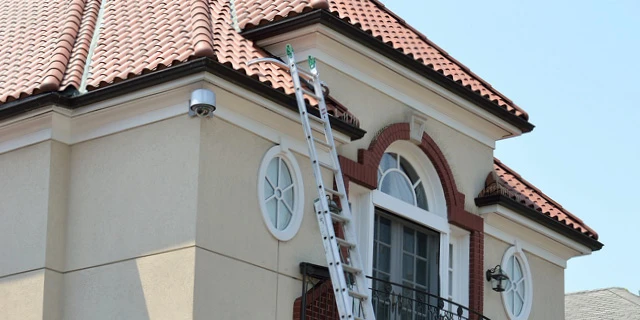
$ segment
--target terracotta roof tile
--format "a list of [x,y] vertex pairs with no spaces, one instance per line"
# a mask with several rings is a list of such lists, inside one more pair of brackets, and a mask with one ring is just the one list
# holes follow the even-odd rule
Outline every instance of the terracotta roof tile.
[[485,187],[477,197],[480,198],[500,194],[508,197],[527,207],[532,209],[561,223],[570,228],[596,240],[598,239],[598,234],[581,220],[552,199],[499,160],[494,158],[494,171],[489,174],[485,183]]
[[[528,119],[527,113],[458,61],[451,57],[443,50],[437,46],[378,1],[374,0],[328,0],[329,10],[334,14],[378,38],[388,45],[403,52],[418,61],[487,99],[511,113],[526,120]],[[287,17],[294,16],[326,5],[325,0],[318,1],[300,0],[276,0],[272,1],[252,0],[235,0],[238,17],[238,26],[242,29],[248,29]]]
[[0,48],[0,60],[2,64],[0,71],[0,103],[10,101],[39,92],[58,90],[67,67],[75,39],[79,30],[85,3],[81,0],[14,0],[0,2],[0,42],[4,44]]
[[81,83],[85,64],[90,48],[91,42],[96,25],[98,15],[101,1],[99,0],[89,0],[86,1],[80,26],[70,57],[66,72],[61,85],[61,90],[66,89],[69,85],[79,90]]
[[[502,106],[516,115],[526,118],[525,114],[490,87],[377,2],[372,0],[278,0],[268,1],[246,0],[148,0],[126,1],[82,0],[13,0],[0,2],[0,41],[7,44],[0,49],[0,61],[4,62],[0,70],[0,104],[44,91],[64,90],[70,88],[91,90],[203,56],[212,58],[288,94],[292,94],[291,82],[288,74],[267,65],[246,67],[247,60],[269,55],[238,33],[237,28],[279,19],[319,8],[327,9],[378,37],[390,45],[412,56]],[[356,124],[355,117],[337,102],[329,105],[333,115]],[[308,99],[311,104],[317,104],[313,99]]]

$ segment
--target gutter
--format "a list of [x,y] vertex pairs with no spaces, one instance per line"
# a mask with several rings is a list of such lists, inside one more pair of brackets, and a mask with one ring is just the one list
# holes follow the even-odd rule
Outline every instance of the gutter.
[[313,11],[250,29],[241,33],[245,37],[254,41],[267,38],[316,24],[320,24],[330,28],[373,50],[432,81],[450,91],[462,97],[510,124],[516,127],[524,133],[532,131],[535,126],[526,120],[513,114],[475,92],[465,87],[435,70],[414,59],[400,51],[388,45],[381,40],[345,21],[325,10],[315,10]]
[[[168,68],[132,78],[76,96],[72,96],[68,93],[62,92],[48,92],[13,101],[0,105],[0,120],[6,119],[19,114],[53,104],[72,110],[101,101],[137,91],[194,74],[205,72],[211,73],[245,89],[252,91],[273,102],[298,113],[298,107],[295,98],[234,69],[211,58],[202,57]],[[331,126],[336,130],[349,136],[352,141],[362,138],[367,132],[340,119],[330,116]],[[308,105],[309,114],[319,117],[319,110]]]
[[526,218],[530,219],[577,242],[586,246],[593,251],[601,250],[604,245],[596,239],[595,239],[575,230],[555,219],[536,210],[523,205],[516,201],[502,194],[497,195],[484,196],[475,199],[475,204],[479,207],[498,204],[510,209]]

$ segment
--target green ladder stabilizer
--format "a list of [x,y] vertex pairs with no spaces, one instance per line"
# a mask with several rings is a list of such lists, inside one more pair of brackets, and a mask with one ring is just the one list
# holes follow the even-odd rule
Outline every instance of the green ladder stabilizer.
[[[298,69],[295,60],[293,49],[291,45],[286,45],[287,63],[271,58],[263,58],[250,61],[248,65],[259,63],[272,63],[288,71],[293,79],[294,89],[303,128],[306,139],[319,197],[314,203],[315,211],[319,226],[335,296],[340,319],[375,320],[373,305],[368,294],[367,283],[360,254],[356,244],[357,240],[356,230],[354,225],[341,169],[331,127],[322,87],[324,83],[320,81],[315,58],[310,56],[308,60],[310,73]],[[320,117],[309,114],[304,98],[304,93],[317,100]],[[329,169],[333,173],[337,190],[326,187],[323,181],[321,167]],[[326,139],[318,139],[313,136],[310,119],[323,124],[323,132]],[[317,144],[330,151],[331,164],[321,163],[317,153]],[[345,238],[338,238],[334,229],[334,223],[342,229]],[[301,78],[306,82],[313,85],[313,92],[302,87]],[[330,201],[332,197],[340,198],[341,210]]]

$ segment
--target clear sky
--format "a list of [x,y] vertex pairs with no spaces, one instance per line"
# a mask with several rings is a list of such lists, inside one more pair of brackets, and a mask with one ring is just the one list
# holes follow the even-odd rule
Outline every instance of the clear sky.
[[497,143],[496,156],[597,231],[605,247],[592,255],[571,259],[566,270],[565,292],[616,286],[626,288],[637,294],[640,287],[640,197],[636,189],[640,189],[640,55],[640,0],[623,1],[577,0],[555,1],[471,0],[441,1],[411,0],[382,0],[389,8],[528,112],[535,129],[531,133]]

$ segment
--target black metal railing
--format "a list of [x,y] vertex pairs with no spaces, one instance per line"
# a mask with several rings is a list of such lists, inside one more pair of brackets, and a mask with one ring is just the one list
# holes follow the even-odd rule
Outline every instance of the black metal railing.
[[[368,277],[371,281],[371,290],[370,295],[374,308],[376,320],[490,320],[490,319],[460,304],[416,288],[374,278]],[[335,320],[339,319],[329,275],[328,268],[307,263],[300,263],[300,270],[303,276],[302,291],[301,297],[297,299],[294,305],[298,312],[294,311],[295,319],[314,320],[318,319]]]
[[376,317],[377,320],[489,320],[488,318],[476,312],[470,310],[466,307],[462,305],[452,301],[416,288],[370,277],[367,277],[372,280],[371,297]]

